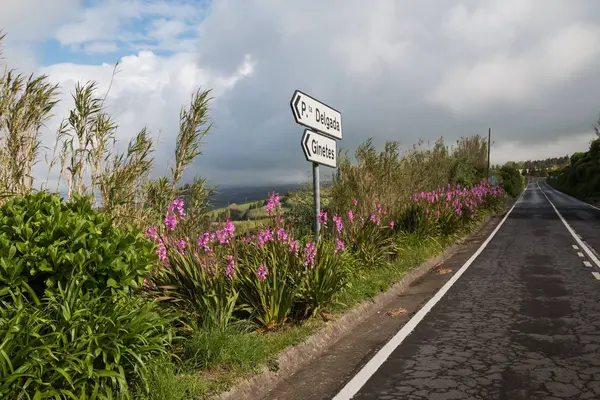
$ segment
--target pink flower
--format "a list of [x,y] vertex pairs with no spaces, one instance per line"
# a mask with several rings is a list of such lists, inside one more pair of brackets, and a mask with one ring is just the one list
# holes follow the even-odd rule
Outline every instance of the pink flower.
[[227,220],[222,229],[218,229],[215,233],[216,237],[218,240],[220,244],[229,244],[230,240],[234,238],[235,225],[231,222],[232,221]]
[[338,238],[336,238],[336,249],[334,250],[334,254],[336,254],[340,251],[344,251],[344,245],[343,241],[342,241]]
[[320,224],[326,227],[327,225],[328,216],[326,211],[321,211],[319,214],[318,219]]
[[380,214],[376,215],[372,213],[370,216],[370,221],[374,223],[378,226],[380,225],[380,217],[379,215]]
[[229,278],[233,278],[233,277],[235,273],[235,266],[234,259],[232,255],[228,255],[227,258],[227,265],[226,274]]
[[211,244],[214,240],[214,233],[204,232],[204,233],[200,235],[197,241],[197,245],[205,251],[210,252],[211,250],[210,246],[208,245]]
[[180,198],[175,198],[169,207],[168,214],[175,214],[176,211],[182,219],[185,216],[183,208],[184,207],[184,203],[182,199]]
[[263,264],[261,264],[258,268],[256,273],[257,277],[259,280],[264,281],[266,278],[269,272],[267,267]]
[[147,236],[151,238],[155,241],[157,240],[158,236],[158,234],[156,228],[152,227],[149,227],[147,231]]
[[291,240],[289,244],[289,252],[292,253],[292,252],[295,253],[296,256],[298,256],[299,250],[298,240]]
[[336,215],[336,216],[333,217],[333,219],[337,233],[341,233],[343,226],[342,222],[342,218]]
[[268,228],[265,228],[263,231],[259,232],[259,233],[257,237],[257,244],[259,248],[263,248],[266,243],[274,240],[273,236],[273,232]]
[[182,254],[184,254],[185,249],[187,244],[187,241],[184,239],[180,239],[178,243],[179,248]]
[[354,219],[353,212],[352,210],[348,210],[348,220],[349,220],[351,224],[352,223]]
[[275,193],[272,193],[269,198],[269,200],[267,206],[265,207],[268,214],[271,215],[271,214],[274,209],[277,210],[281,207],[280,203],[279,194]]
[[309,265],[314,268],[315,264],[315,258],[317,254],[317,250],[315,244],[311,241],[307,242],[304,248],[304,256],[305,254],[303,265],[307,266]]
[[159,239],[159,243],[156,253],[159,257],[159,260],[164,263],[165,261],[166,263],[167,255],[167,251],[166,247],[164,243],[161,239]]
[[165,217],[164,222],[167,229],[173,231],[175,228],[177,224],[177,220],[175,214],[170,213]]
[[390,220],[389,224],[390,228],[390,229],[394,229],[395,224],[394,220]]
[[289,236],[287,232],[282,228],[278,228],[276,232],[277,240],[281,242],[284,242],[288,240]]
[[354,206],[357,206],[358,202],[356,198],[354,198],[353,201]]
[[223,230],[230,236],[228,237],[233,237],[235,229],[235,225],[230,221],[228,219],[225,224]]

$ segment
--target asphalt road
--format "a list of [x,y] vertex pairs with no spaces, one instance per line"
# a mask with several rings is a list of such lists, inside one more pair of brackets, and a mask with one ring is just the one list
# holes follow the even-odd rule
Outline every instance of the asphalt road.
[[[600,399],[600,276],[595,249],[600,250],[600,211],[555,191],[544,183],[533,182],[528,188],[490,242],[449,288],[416,324],[412,320],[407,323],[412,329],[390,353],[382,349],[378,356],[384,360],[380,366],[366,365],[338,394],[336,399],[419,399],[440,400],[463,399]],[[580,240],[574,238],[553,207],[558,211]]]

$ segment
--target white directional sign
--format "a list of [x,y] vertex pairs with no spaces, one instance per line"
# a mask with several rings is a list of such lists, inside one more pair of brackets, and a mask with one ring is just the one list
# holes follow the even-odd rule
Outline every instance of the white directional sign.
[[324,165],[334,168],[337,168],[337,141],[307,129],[304,132],[301,143],[307,161]]
[[313,129],[335,138],[342,139],[342,128],[341,113],[334,109],[309,96],[302,92],[296,90],[293,95],[290,103],[295,120],[297,123]]

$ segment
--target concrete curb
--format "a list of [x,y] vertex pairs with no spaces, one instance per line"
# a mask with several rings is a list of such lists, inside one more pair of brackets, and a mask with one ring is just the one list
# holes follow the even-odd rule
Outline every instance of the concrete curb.
[[[325,326],[301,343],[290,347],[281,352],[277,359],[279,371],[272,371],[264,367],[262,371],[250,378],[240,381],[230,390],[217,396],[218,400],[249,400],[262,398],[280,382],[293,374],[326,350],[371,315],[377,312],[386,304],[395,297],[402,294],[416,281],[432,270],[439,263],[447,259],[456,253],[464,242],[471,237],[477,235],[495,219],[500,222],[498,215],[487,217],[474,232],[459,239],[439,255],[429,259],[411,269],[396,283],[385,292],[363,302],[337,319],[327,322]],[[506,208],[502,215],[506,213]]]

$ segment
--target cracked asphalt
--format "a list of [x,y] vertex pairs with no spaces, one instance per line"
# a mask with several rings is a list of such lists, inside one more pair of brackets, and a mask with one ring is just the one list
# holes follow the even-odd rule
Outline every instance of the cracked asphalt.
[[[577,243],[567,230],[542,192],[546,194],[571,226],[591,249],[600,249],[600,211],[555,191],[544,183],[529,183],[527,190],[496,235],[473,263],[357,393],[353,399],[418,399],[441,400],[464,399],[549,399],[600,399],[600,284],[591,271],[600,271],[596,265],[587,268],[582,262],[589,259],[578,255]],[[338,390],[346,383],[341,381]]]

